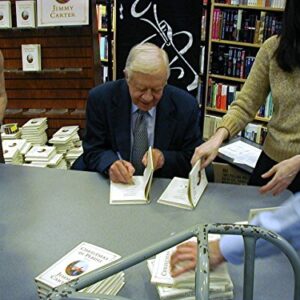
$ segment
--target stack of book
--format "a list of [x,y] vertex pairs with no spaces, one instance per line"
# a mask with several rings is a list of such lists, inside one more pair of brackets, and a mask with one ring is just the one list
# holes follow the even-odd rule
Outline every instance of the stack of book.
[[[195,295],[195,271],[190,271],[182,274],[175,278],[172,277],[170,273],[170,265],[169,261],[172,253],[174,252],[176,247],[173,247],[157,255],[155,259],[148,260],[148,267],[151,274],[151,283],[155,284],[159,295],[160,299],[194,299]],[[209,279],[209,299],[219,299],[217,300],[233,299],[233,284],[227,269],[227,264],[223,263],[211,272],[210,270]]]
[[[82,242],[42,273],[35,278],[38,295],[43,299],[55,288],[65,283],[75,279],[94,270],[111,263],[119,259],[119,255],[103,248],[84,242]],[[121,272],[114,275],[81,290],[82,292],[94,294],[116,295],[118,293],[125,283],[124,278],[124,272]]]
[[[24,159],[25,154],[27,153],[32,146],[31,143],[28,142],[24,139],[11,139],[6,140],[3,140],[2,144],[3,146],[4,152],[5,150],[14,149],[18,149],[20,154],[19,156],[18,154],[17,164],[22,164]],[[14,163],[16,162],[11,162]]]
[[79,126],[65,126],[61,128],[60,128],[57,132],[53,134],[53,136],[49,141],[49,143],[53,144],[55,146],[57,153],[59,153],[66,154],[68,150],[70,150],[75,147],[74,146],[80,139],[78,134]]
[[13,164],[17,165],[22,164],[23,160],[22,153],[21,155],[20,150],[15,147],[11,148],[3,148],[3,152],[5,163],[9,164]]
[[1,135],[2,140],[10,140],[19,139],[21,136],[21,132],[20,130],[14,133],[8,133],[2,132]]
[[33,146],[25,155],[25,161],[30,163],[34,165],[41,165],[46,166],[52,163],[54,163],[53,160],[58,160],[58,158],[56,158],[57,154],[55,148],[56,147],[48,146]]
[[33,118],[24,124],[22,128],[22,139],[26,139],[26,140],[34,145],[45,145],[47,141],[47,137],[46,130],[48,127],[47,122],[47,118]]
[[83,152],[83,148],[81,143],[77,143],[74,147],[67,152],[65,157],[69,168],[70,168],[75,161]]

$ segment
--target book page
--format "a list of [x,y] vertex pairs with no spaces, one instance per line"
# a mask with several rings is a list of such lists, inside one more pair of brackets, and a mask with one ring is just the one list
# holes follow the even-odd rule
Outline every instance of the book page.
[[205,169],[201,170],[201,166],[200,159],[194,166],[190,172],[189,175],[189,188],[188,186],[189,199],[191,203],[192,207],[196,207],[196,206],[208,183],[205,171]]
[[154,170],[153,165],[152,150],[149,146],[148,153],[148,162],[143,174],[143,176],[133,176],[132,178],[133,184],[126,184],[110,182],[110,203],[114,205],[114,201],[119,203],[120,205],[123,201],[125,205],[126,204],[137,201],[141,202],[142,201],[147,202],[152,181],[153,173]]
[[188,179],[176,177],[174,177],[162,194],[159,199],[160,200],[166,201],[172,205],[172,202],[175,206],[177,205],[181,206],[182,205],[186,206],[190,206],[188,195]]

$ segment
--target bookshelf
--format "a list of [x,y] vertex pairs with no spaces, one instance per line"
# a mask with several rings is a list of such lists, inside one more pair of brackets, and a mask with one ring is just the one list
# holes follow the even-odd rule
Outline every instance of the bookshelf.
[[[16,28],[15,0],[11,0],[12,20],[12,29],[0,29],[1,49],[5,59],[5,78],[8,101],[4,122],[9,123],[17,122],[20,127],[31,118],[42,117],[48,117],[48,136],[52,135],[60,126],[79,125],[82,131],[85,126],[85,104],[90,89],[101,82],[100,72],[98,38],[98,31],[96,25],[96,0],[90,0],[90,20],[89,25],[77,26],[65,26],[42,28]],[[42,70],[33,72],[22,72],[21,44],[41,44],[41,50]]]
[[114,54],[113,56],[114,48],[113,46],[114,42],[114,16],[113,18],[115,4],[113,0],[97,0],[96,3],[97,20],[99,45],[100,51],[100,55],[102,75],[102,82],[108,81],[113,79],[113,60]]
[[[208,71],[206,75],[205,100],[205,115],[203,135],[203,139],[208,139],[215,131],[222,117],[227,111],[232,101],[234,101],[237,92],[240,91],[247,78],[259,49],[263,42],[272,35],[279,33],[282,25],[282,13],[285,5],[284,1],[274,1],[279,7],[271,7],[271,1],[231,0],[212,0],[210,4],[210,18],[208,42],[208,51],[210,55],[209,61]],[[273,108],[271,95],[269,95],[264,106],[260,108],[253,122],[249,124],[241,134],[245,137],[259,144],[263,143],[267,128],[267,124],[271,117]]]

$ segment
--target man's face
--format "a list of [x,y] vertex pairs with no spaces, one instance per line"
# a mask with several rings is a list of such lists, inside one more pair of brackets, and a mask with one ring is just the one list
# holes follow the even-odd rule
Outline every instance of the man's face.
[[162,71],[155,74],[151,74],[151,75],[138,72],[133,72],[130,77],[127,81],[129,88],[129,92],[133,103],[138,106],[139,109],[143,111],[148,111],[152,108],[157,105],[161,98],[163,93],[163,90],[167,82],[167,75],[165,71]]

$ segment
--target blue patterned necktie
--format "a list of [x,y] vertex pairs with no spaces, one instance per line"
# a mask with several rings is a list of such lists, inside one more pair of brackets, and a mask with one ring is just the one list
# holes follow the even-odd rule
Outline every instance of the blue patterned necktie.
[[143,111],[139,110],[137,112],[137,116],[133,132],[133,144],[132,149],[131,162],[133,165],[135,169],[135,175],[142,175],[144,170],[144,166],[142,163],[142,159],[144,155],[148,149],[148,138],[147,129],[146,114],[148,113]]

